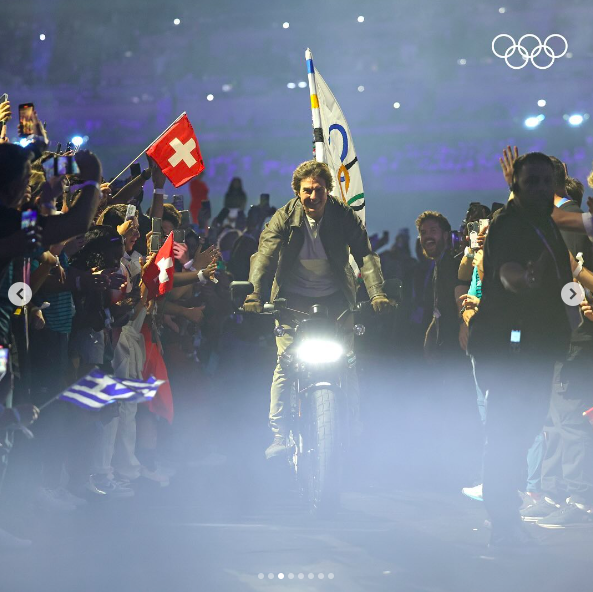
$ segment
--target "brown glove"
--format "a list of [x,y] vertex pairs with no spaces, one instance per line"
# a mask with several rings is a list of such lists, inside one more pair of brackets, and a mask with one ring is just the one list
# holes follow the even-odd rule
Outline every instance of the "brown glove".
[[244,311],[250,313],[259,313],[263,312],[263,305],[260,298],[259,294],[253,293],[246,297],[243,307]]
[[374,312],[380,314],[388,312],[396,307],[396,303],[394,301],[390,300],[384,295],[378,295],[372,298],[371,302]]

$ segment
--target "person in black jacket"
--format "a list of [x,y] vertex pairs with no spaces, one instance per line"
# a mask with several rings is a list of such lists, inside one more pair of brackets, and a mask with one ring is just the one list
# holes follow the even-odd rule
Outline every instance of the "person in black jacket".
[[561,300],[561,289],[573,279],[568,250],[551,216],[554,206],[554,167],[549,157],[541,153],[530,153],[517,158],[513,165],[512,190],[515,194],[491,224],[484,248],[482,297],[479,312],[472,318],[468,351],[472,355],[478,384],[482,390],[487,391],[486,444],[484,463],[483,497],[492,525],[490,545],[494,547],[513,547],[528,543],[529,539],[521,527],[519,490],[524,482],[527,450],[543,426],[549,405],[555,362],[565,359],[570,339],[572,314]]

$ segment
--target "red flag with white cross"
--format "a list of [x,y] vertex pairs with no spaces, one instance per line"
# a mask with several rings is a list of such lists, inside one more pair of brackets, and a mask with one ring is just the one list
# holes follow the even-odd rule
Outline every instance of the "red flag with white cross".
[[195,133],[186,113],[183,113],[146,151],[147,155],[153,158],[162,171],[175,187],[183,185],[202,172],[205,168]]
[[171,232],[163,245],[158,252],[154,260],[146,270],[142,279],[148,290],[148,298],[152,299],[169,291],[173,288],[174,265],[173,240],[173,233]]

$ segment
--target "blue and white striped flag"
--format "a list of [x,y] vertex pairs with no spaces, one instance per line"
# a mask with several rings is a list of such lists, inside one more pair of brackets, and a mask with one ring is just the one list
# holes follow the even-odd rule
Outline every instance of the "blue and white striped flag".
[[141,402],[150,400],[155,396],[159,388],[165,381],[156,379],[152,376],[146,381],[119,378],[105,374],[96,368],[58,396],[59,400],[71,402],[83,408],[90,409],[99,409],[115,401],[120,400],[131,402]]

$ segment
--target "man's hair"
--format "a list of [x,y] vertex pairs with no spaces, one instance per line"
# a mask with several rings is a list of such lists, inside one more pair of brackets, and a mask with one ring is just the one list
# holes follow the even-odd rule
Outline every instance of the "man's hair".
[[563,193],[566,185],[567,179],[566,169],[563,163],[557,158],[553,156],[549,156],[554,168],[554,185],[556,190],[556,194],[560,195],[559,191]]
[[97,225],[105,225],[114,228],[124,223],[127,210],[127,205],[123,204],[117,204],[107,207],[97,220]]
[[435,211],[425,211],[417,218],[416,223],[417,230],[420,231],[420,228],[423,223],[428,220],[433,220],[437,222],[443,232],[451,232],[451,226],[447,218],[440,213]]
[[314,160],[310,160],[302,163],[294,171],[292,179],[292,187],[297,197],[300,191],[301,183],[304,179],[311,177],[323,179],[329,194],[333,189],[333,179],[329,168],[326,163],[318,162]]
[[532,152],[518,157],[513,164],[513,175],[512,190],[515,194],[518,190],[518,182],[517,180],[523,167],[529,164],[547,164],[555,173],[555,167],[550,157],[543,153],[539,152]]
[[104,269],[110,267],[115,267],[118,261],[111,258],[110,252],[113,246],[123,245],[123,240],[115,228],[105,225],[94,225],[85,233],[85,243],[81,249],[72,256],[71,264],[75,268],[88,270],[96,267],[100,269]]
[[181,215],[179,211],[171,204],[164,204],[164,208],[163,213],[162,220],[166,220],[172,223],[175,229],[177,229],[181,223]]
[[566,187],[567,195],[581,207],[584,194],[584,185],[577,179],[568,176],[566,183]]
[[588,187],[593,188],[593,168],[587,178]]
[[26,165],[31,159],[31,153],[25,150],[19,145],[8,143],[0,144],[0,190],[6,190],[9,185],[18,180],[22,179],[25,173]]

